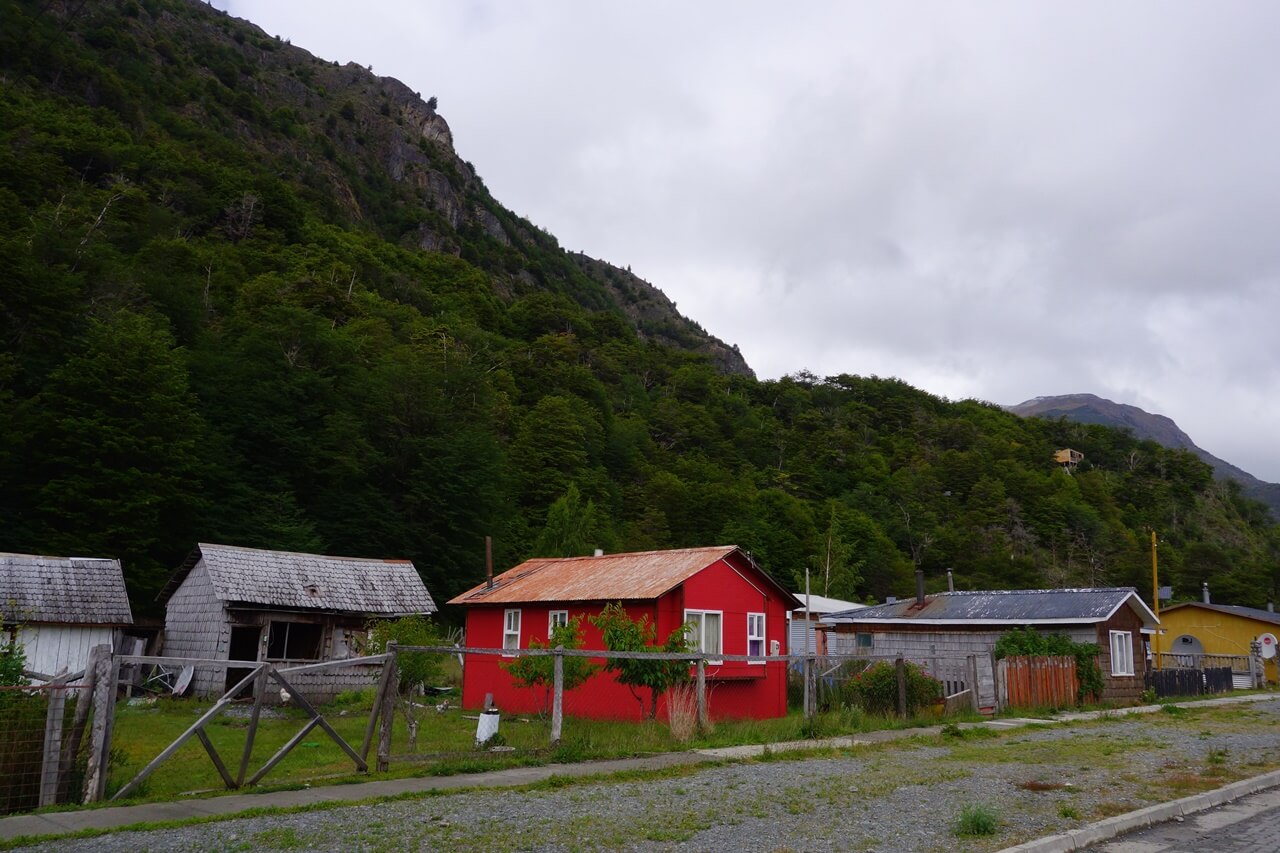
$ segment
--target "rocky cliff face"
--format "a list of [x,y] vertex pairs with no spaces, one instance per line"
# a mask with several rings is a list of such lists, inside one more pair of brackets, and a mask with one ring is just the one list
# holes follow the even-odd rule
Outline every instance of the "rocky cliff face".
[[[488,272],[498,295],[507,300],[540,289],[562,294],[593,310],[617,310],[646,339],[710,356],[723,372],[752,374],[740,353],[683,316],[658,288],[603,261],[568,254],[547,234],[502,206],[489,193],[473,167],[456,152],[448,122],[437,112],[434,98],[426,99],[397,79],[375,75],[371,67],[328,62],[196,0],[168,4],[152,19],[140,14],[128,37],[159,63],[176,62],[209,69],[209,86],[229,90],[239,142],[260,151],[263,161],[300,174],[300,179],[324,193],[337,218],[379,231],[387,239],[425,251],[458,255]],[[52,14],[80,14],[72,4],[55,5]]]
[[1214,468],[1215,478],[1236,480],[1242,487],[1245,494],[1268,505],[1274,517],[1280,518],[1280,485],[1263,481],[1202,449],[1171,419],[1164,415],[1149,413],[1135,406],[1117,403],[1090,393],[1056,396],[1038,397],[1013,406],[1005,406],[1007,410],[1024,417],[1065,418],[1075,422],[1105,425],[1129,429],[1136,437],[1153,440],[1166,447],[1188,449]]

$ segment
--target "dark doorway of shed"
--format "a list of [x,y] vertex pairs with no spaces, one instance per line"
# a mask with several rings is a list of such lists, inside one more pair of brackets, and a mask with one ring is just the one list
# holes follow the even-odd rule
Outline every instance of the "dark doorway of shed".
[[[260,626],[231,626],[228,660],[257,661],[261,630]],[[227,669],[224,691],[228,690],[253,671],[249,668],[230,667]],[[238,696],[248,695],[252,691],[252,686],[246,686]]]

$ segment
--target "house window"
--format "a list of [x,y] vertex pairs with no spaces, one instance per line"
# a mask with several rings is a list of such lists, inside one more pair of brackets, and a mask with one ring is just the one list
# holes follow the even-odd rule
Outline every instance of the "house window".
[[269,627],[267,659],[276,660],[319,660],[324,626],[317,624],[282,621],[271,621]]
[[703,653],[709,656],[719,656],[722,652],[722,613],[714,611],[703,611],[685,610],[685,617],[691,650]]
[[568,625],[568,610],[549,611],[548,630],[548,640],[551,637],[557,627],[564,627]]
[[521,613],[520,609],[509,609],[504,611],[504,628],[502,649],[520,649],[520,633]]
[[[765,655],[765,613],[747,613],[747,655]],[[763,664],[765,661],[749,661],[753,664]]]
[[1117,676],[1133,676],[1134,670],[1132,633],[1125,631],[1110,631],[1111,664],[1111,674]]
[[873,636],[871,633],[859,632],[856,635],[856,639],[855,643],[857,648],[873,648]]

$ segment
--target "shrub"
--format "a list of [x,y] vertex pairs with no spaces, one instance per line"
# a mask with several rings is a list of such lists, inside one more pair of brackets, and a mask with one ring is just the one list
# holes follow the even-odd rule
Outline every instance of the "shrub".
[[[898,701],[897,665],[886,661],[875,662],[845,684],[845,703],[855,705],[870,713],[885,714],[896,713]],[[906,714],[910,715],[940,698],[942,694],[941,683],[925,673],[915,664],[907,662],[905,666],[906,684]]]

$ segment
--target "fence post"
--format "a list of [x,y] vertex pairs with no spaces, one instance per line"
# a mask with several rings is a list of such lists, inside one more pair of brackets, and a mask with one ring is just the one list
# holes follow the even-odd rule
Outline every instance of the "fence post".
[[810,656],[805,658],[804,667],[804,689],[805,718],[811,720],[816,714],[817,705],[816,688],[816,657]]
[[553,694],[551,714],[551,729],[550,738],[552,746],[559,746],[562,734],[564,667],[563,645],[557,645],[553,657]]
[[109,751],[114,713],[115,676],[114,659],[109,645],[100,645],[95,647],[96,654],[94,675],[93,708],[93,721],[90,734],[89,754],[84,783],[83,798],[84,803],[97,802],[104,797],[106,782],[106,768]]
[[[91,650],[84,674],[84,685],[77,697],[74,718],[69,736],[63,746],[60,764],[60,779],[68,779],[78,756],[92,701],[92,694],[95,683],[97,660],[101,653],[102,646],[95,646]],[[68,798],[72,796],[69,790],[65,792]]]
[[980,685],[978,677],[978,672],[976,655],[969,655],[967,660],[971,685],[971,694],[972,708],[974,712],[980,712],[981,705],[980,700]]
[[48,685],[48,703],[44,735],[39,798],[38,803],[40,807],[56,804],[58,793],[62,745],[63,720],[65,708],[67,674],[56,676]]
[[395,705],[398,697],[398,654],[396,641],[388,641],[385,652],[389,655],[386,663],[389,673],[384,690],[380,698],[380,726],[376,770],[385,773],[389,768]]
[[994,647],[989,654],[993,685],[994,698],[993,709],[998,714],[1002,709],[1002,694],[997,661]]
[[696,675],[696,696],[697,724],[699,731],[705,733],[710,729],[709,723],[706,687],[706,659],[701,657],[697,660]]
[[907,694],[906,667],[904,657],[898,656],[895,662],[897,685],[897,708],[899,716],[905,718],[907,715]]

